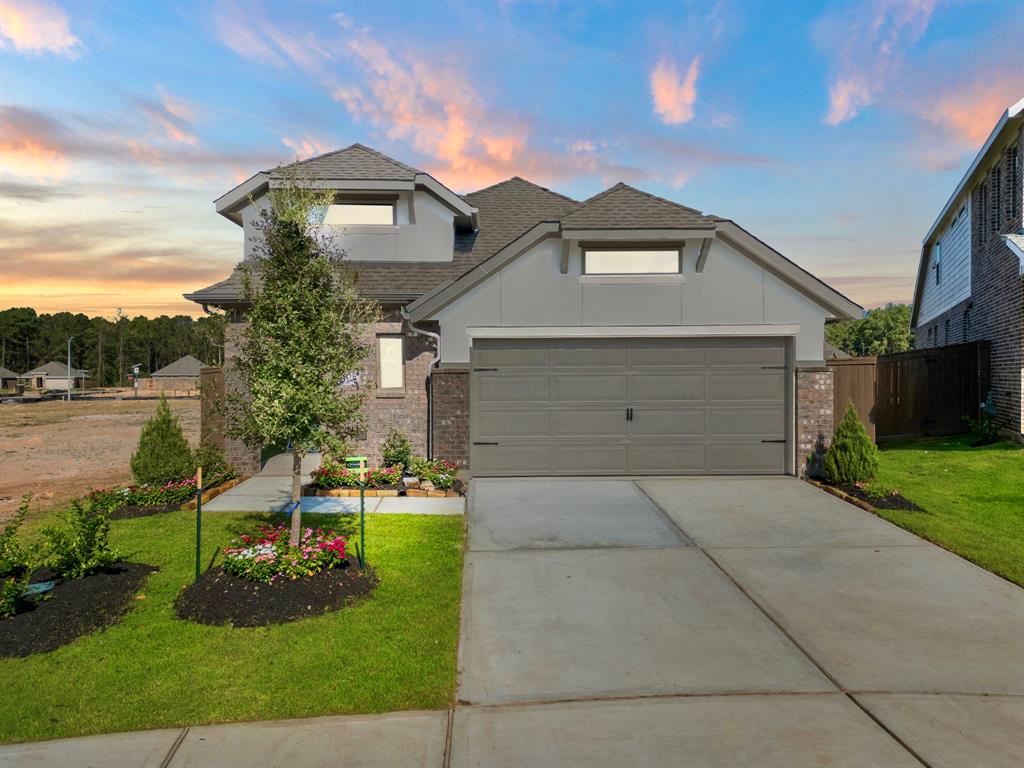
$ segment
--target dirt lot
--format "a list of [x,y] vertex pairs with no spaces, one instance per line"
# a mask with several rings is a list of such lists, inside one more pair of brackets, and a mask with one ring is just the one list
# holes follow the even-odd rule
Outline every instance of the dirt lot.
[[[130,458],[136,447],[142,424],[153,414],[158,400],[103,400],[0,405],[0,521],[10,516],[24,493],[33,492],[32,511],[42,511],[62,504],[94,487],[98,488],[131,481]],[[199,399],[170,401],[173,412],[178,416],[187,439],[194,445],[199,439]]]

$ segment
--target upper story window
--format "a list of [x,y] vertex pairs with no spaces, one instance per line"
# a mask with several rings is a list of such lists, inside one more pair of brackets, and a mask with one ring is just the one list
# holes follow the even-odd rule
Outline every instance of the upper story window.
[[1021,192],[1022,188],[1020,172],[1019,144],[1011,148],[1009,155],[1010,197],[1010,209],[1008,217],[1011,221],[1021,215]]
[[395,224],[395,204],[389,200],[380,202],[364,202],[340,203],[317,209],[314,213],[316,224],[331,226],[391,226]]
[[595,275],[650,275],[681,274],[682,252],[679,247],[655,249],[595,248],[583,248],[583,273]]
[[935,273],[935,280],[937,285],[941,283],[942,272],[941,271],[941,239],[936,241],[933,250],[933,265]]

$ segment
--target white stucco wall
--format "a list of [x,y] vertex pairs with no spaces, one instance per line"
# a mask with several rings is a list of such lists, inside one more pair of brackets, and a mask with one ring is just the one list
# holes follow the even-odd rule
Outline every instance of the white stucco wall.
[[561,240],[543,241],[436,314],[442,333],[442,363],[468,364],[470,343],[465,330],[470,327],[555,326],[694,326],[701,325],[798,324],[801,328],[794,341],[797,361],[821,361],[823,354],[823,330],[827,311],[720,240],[713,243],[703,273],[696,273],[699,242],[689,242],[684,250],[682,281],[678,276],[620,279],[582,275],[579,248],[571,250],[568,274],[560,274]]
[[971,296],[971,213],[969,201],[966,197],[961,203],[963,214],[958,213],[956,220],[941,231],[939,238],[941,245],[941,282],[937,282],[934,266],[934,247],[930,252],[922,293],[918,321],[919,325],[925,323]]
[[[335,246],[344,251],[350,260],[355,261],[449,262],[453,260],[454,234],[454,213],[427,191],[399,191],[396,206],[396,224],[392,227],[354,227],[349,229],[325,227],[321,231],[330,238]],[[250,259],[258,245],[259,235],[256,225],[268,203],[267,195],[263,195],[246,206],[241,212],[244,234],[244,258]],[[413,195],[415,223],[410,222],[409,197]]]

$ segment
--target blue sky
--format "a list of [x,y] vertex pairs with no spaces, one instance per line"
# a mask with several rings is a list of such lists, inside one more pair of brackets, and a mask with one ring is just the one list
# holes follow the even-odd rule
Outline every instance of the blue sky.
[[517,174],[581,199],[621,180],[700,209],[732,218],[865,306],[910,299],[920,239],[1003,110],[1024,96],[1024,2],[690,3],[104,3],[0,0],[0,307],[25,305],[109,315],[121,306],[130,313],[197,312],[179,294],[224,278],[241,255],[241,230],[215,214],[210,201],[259,169],[360,141],[427,170],[461,193]]

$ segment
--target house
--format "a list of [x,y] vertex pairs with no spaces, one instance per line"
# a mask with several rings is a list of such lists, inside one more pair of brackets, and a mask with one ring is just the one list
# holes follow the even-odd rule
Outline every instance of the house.
[[70,371],[65,363],[50,361],[17,377],[29,387],[37,389],[56,390],[66,391],[71,386],[78,389],[86,387],[88,382],[88,371],[76,369],[72,367]]
[[4,367],[0,366],[0,389],[10,389],[15,387],[20,377],[14,372]]
[[1022,146],[1024,142],[1024,99],[1005,111],[932,225],[922,243],[911,318],[917,348],[931,348],[976,341],[989,341],[991,394],[998,422],[1010,435],[1024,435],[1024,416],[1022,412],[1022,383],[1024,376],[1024,245],[1022,176]]
[[193,392],[198,391],[200,384],[200,371],[206,365],[192,355],[185,355],[177,360],[153,372],[149,378],[139,379],[139,392],[166,392],[170,391],[185,392]]
[[[730,219],[707,214],[620,183],[581,202],[517,177],[466,195],[456,194],[430,175],[359,144],[286,167],[258,173],[214,202],[217,212],[244,229],[244,257],[251,257],[257,236],[253,223],[267,203],[267,193],[286,173],[335,190],[335,202],[322,218],[326,233],[358,269],[358,289],[380,302],[385,316],[373,329],[375,347],[356,386],[367,389],[365,439],[354,449],[376,460],[380,441],[391,426],[405,430],[417,452],[452,459],[478,475],[733,473],[798,473],[821,435],[832,433],[832,375],[823,362],[823,327],[828,320],[861,317],[862,309]],[[238,271],[223,281],[186,295],[189,300],[231,311],[225,374],[230,376],[234,343],[246,313]],[[258,451],[227,440],[228,455],[244,472],[258,469]]]

